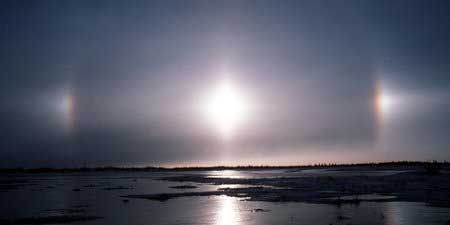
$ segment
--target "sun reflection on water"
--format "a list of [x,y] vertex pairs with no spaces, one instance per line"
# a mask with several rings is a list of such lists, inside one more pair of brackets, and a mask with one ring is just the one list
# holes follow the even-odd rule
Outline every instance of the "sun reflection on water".
[[228,178],[237,179],[244,178],[244,176],[239,172],[241,171],[231,170],[221,170],[217,171],[212,171],[208,173],[207,177],[210,178]]
[[219,196],[219,204],[217,213],[217,217],[215,225],[239,225],[240,218],[238,206],[237,207],[236,202],[233,198],[225,196]]

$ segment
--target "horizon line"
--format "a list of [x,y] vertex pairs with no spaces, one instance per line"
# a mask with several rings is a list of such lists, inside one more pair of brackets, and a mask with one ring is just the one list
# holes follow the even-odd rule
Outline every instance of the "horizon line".
[[447,160],[437,161],[439,160],[410,161],[405,160],[403,161],[389,161],[349,163],[320,163],[289,165],[262,165],[264,164],[256,165],[227,165],[205,166],[176,166],[172,167],[168,166],[98,166],[90,167],[86,166],[76,167],[27,167],[29,168],[21,167],[10,167],[0,168],[0,172],[15,171],[19,172],[22,171],[26,172],[43,171],[55,172],[60,171],[91,171],[124,170],[191,170],[206,170],[217,169],[221,170],[232,169],[271,169],[307,168],[328,167],[363,166],[402,165],[420,165],[433,163],[442,164],[450,164]]

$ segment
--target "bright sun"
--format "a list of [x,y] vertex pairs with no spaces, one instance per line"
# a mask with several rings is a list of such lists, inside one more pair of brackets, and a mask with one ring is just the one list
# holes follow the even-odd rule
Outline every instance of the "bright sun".
[[248,104],[245,98],[239,91],[231,82],[226,80],[227,81],[222,81],[206,100],[206,105],[205,109],[206,115],[212,124],[218,128],[221,134],[225,138],[230,138],[233,134],[237,126],[244,120],[248,113]]

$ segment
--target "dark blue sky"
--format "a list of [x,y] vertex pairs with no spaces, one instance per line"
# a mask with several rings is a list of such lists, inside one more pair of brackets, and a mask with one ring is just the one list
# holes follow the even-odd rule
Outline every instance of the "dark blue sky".
[[[297,164],[319,162],[353,162],[407,160],[450,160],[450,17],[450,4],[446,1],[142,1],[22,1],[14,0],[0,3],[0,135],[0,167],[76,166],[85,165],[148,165]],[[223,79],[225,75],[247,100],[251,110],[243,121],[235,127],[233,139],[223,140],[198,106]]]

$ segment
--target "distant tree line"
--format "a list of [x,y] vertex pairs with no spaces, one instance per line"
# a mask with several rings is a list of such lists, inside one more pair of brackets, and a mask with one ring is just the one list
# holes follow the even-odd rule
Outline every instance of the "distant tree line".
[[306,169],[337,168],[352,170],[369,169],[374,170],[378,169],[382,170],[391,169],[397,169],[401,168],[404,169],[425,168],[426,173],[437,174],[443,169],[450,169],[450,163],[446,161],[439,162],[437,161],[393,161],[391,162],[379,162],[357,163],[347,163],[343,164],[333,163],[322,163],[302,165],[274,166],[270,165],[222,166],[200,167],[191,166],[185,167],[156,167],[152,166],[138,167],[116,167],[112,166],[92,167],[68,168],[0,168],[0,173],[64,173],[87,172],[113,172],[128,171],[132,172],[141,171],[190,171],[230,170],[259,170],[278,169],[297,170]]

